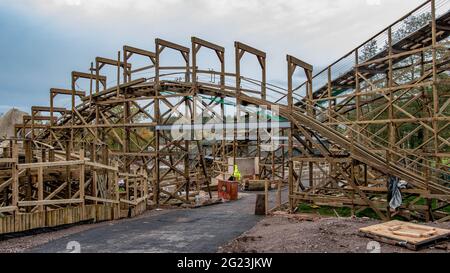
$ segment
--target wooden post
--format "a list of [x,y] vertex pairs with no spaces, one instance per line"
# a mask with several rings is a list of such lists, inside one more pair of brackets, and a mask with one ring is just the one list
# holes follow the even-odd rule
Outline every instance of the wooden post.
[[94,67],[93,62],[91,62],[90,67],[90,72],[91,76],[89,80],[90,80],[89,95],[89,105],[92,105],[92,101],[93,87],[93,82],[94,74],[93,76],[94,71]]
[[269,193],[268,195],[269,187],[269,180],[265,180],[265,214],[268,215],[269,207]]
[[281,190],[282,180],[279,179],[278,181],[277,196],[277,207],[280,208],[281,208],[282,201],[281,194]]
[[[274,185],[275,181],[275,153],[274,138],[274,134],[273,130],[275,129],[272,129],[271,132],[271,145],[272,143],[271,152],[271,170],[272,174],[271,179],[271,184],[273,183]],[[278,199],[278,195],[277,193],[277,197]],[[281,198],[280,201],[281,203]]]
[[115,172],[114,170],[114,175],[113,179],[114,183],[115,199],[117,203],[116,206],[117,215],[117,219],[121,218],[120,217],[120,202],[119,183],[119,177],[118,172],[119,174],[118,167],[118,162],[116,161],[114,161],[114,167],[118,169]]
[[265,199],[266,199],[264,194],[257,194],[256,197],[255,211],[255,215],[266,215],[265,204]]
[[[81,219],[85,219],[85,163],[82,163],[80,166],[79,179],[79,197],[82,201],[81,206]],[[85,158],[84,150],[82,148],[80,151],[80,160],[84,160]]]
[[[154,165],[154,173],[153,177],[154,181],[153,186],[153,197],[155,206],[159,206],[159,202],[160,190],[159,188],[160,184],[160,168],[159,170],[160,164],[159,156],[160,144],[160,132],[155,128],[154,132],[155,134],[155,145],[154,150],[155,148]],[[161,121],[160,118],[159,95],[160,83],[159,74],[160,72],[159,59],[161,52],[164,48],[159,45],[159,41],[157,38],[155,41],[156,46],[155,63],[155,88],[154,111],[154,121],[159,125]]]
[[[355,90],[356,96],[355,100],[356,108],[356,121],[360,121],[361,119],[361,100],[360,87],[359,68],[358,63],[359,65],[359,58],[358,47],[355,51],[355,69],[354,67],[355,73]],[[360,126],[356,126],[357,137],[358,143],[361,143],[360,130]]]
[[148,176],[146,171],[144,170],[142,170],[142,174],[144,177],[144,195],[148,197],[148,185],[149,187],[148,183],[149,182],[148,180]]
[[117,77],[116,94],[117,98],[119,98],[120,92],[120,80],[121,74],[120,76],[121,59],[121,53],[122,52],[118,51],[117,56]]
[[314,190],[314,167],[313,162],[308,162],[309,171],[308,176],[309,174],[309,187]]
[[41,162],[47,162],[47,153],[45,148],[41,148]]
[[[27,168],[26,173],[26,185],[25,192],[26,200],[31,200],[33,183],[32,179],[31,170]],[[25,162],[28,163],[32,163],[33,159],[32,143],[30,139],[26,139],[24,142],[25,158]],[[26,207],[26,211],[29,211],[30,207]]]
[[18,162],[18,149],[16,141],[13,146],[13,156],[14,162],[12,165],[12,203],[11,205],[16,207],[15,214],[16,215],[17,215],[19,211],[17,205],[18,207],[19,195],[19,178],[17,166]]
[[[294,207],[292,196],[294,191],[294,163],[292,159],[293,155],[293,137],[292,130],[293,130],[292,125],[288,129],[288,193],[289,207],[292,211]],[[296,67],[292,65],[291,58],[288,54],[287,59],[287,63],[288,85],[287,95],[289,112],[292,112],[293,106],[293,74]]]
[[133,184],[134,188],[133,189],[134,200],[136,203],[138,196],[138,182],[139,180],[137,176],[136,175],[136,170],[134,170],[134,175],[135,175]]
[[[327,94],[329,99],[328,102],[328,122],[331,123],[332,121],[332,105],[330,100],[332,96],[332,75],[331,66],[328,66],[327,71]],[[356,77],[356,80],[358,80],[358,77]],[[357,51],[356,49],[356,55],[357,53],[358,49]]]
[[[44,172],[43,167],[39,167],[38,170],[38,182],[37,180],[38,186],[38,201],[42,201],[44,199],[43,192],[43,178]],[[44,211],[44,206],[39,204],[38,209],[40,212]],[[41,158],[39,161],[40,162],[42,162]]]
[[[127,175],[125,178],[125,182],[126,196],[127,200],[130,200],[130,194],[129,185],[130,185],[129,181],[129,177]],[[130,205],[127,202],[126,207],[128,210]]]
[[[184,173],[186,181],[185,189],[186,195],[186,201],[190,202],[189,201],[189,196],[190,182],[190,174],[189,155],[189,142],[188,140],[184,140],[185,144],[186,153],[184,157]],[[195,109],[195,104],[194,107]]]
[[[433,104],[432,111],[433,120],[432,120],[434,152],[434,156],[436,164],[435,166],[438,170],[441,162],[441,158],[437,155],[439,151],[439,136],[438,134],[439,130],[438,126],[438,122],[435,118],[439,116],[439,98],[437,82],[438,81],[437,66],[437,34],[436,11],[436,0],[431,0],[431,8],[432,40],[432,78],[433,82],[432,89]],[[432,200],[427,197],[426,201],[428,208],[426,214],[426,221],[430,221],[433,217],[432,212]],[[426,179],[426,188],[428,192],[430,192],[429,179]],[[436,178],[434,176],[434,181]]]
[[[72,188],[71,181],[71,173],[70,166],[67,166],[66,169],[66,173],[67,191],[67,198],[70,199],[71,197]],[[71,146],[70,141],[67,141],[66,144],[66,161],[69,161],[71,158]]]
[[[233,155],[232,153],[233,159],[232,161],[233,165],[233,169],[236,164],[237,150],[237,123],[239,122],[240,110],[241,79],[240,78],[240,62],[242,55],[241,56],[241,51],[239,48],[238,43],[235,42],[235,71],[236,95],[235,93],[236,101],[236,110],[233,127],[234,125],[233,134]],[[242,51],[243,55],[244,51]]]

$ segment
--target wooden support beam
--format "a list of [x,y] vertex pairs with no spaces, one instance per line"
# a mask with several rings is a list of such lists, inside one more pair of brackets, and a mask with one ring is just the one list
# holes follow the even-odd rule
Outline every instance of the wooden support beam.
[[72,77],[76,79],[82,78],[85,79],[97,79],[101,82],[107,83],[106,82],[107,79],[106,76],[98,75],[100,76],[93,75],[89,73],[74,71],[72,71]]
[[155,58],[156,56],[157,55],[153,52],[146,50],[141,49],[134,47],[125,45],[123,48],[124,52],[129,52],[140,55],[145,56],[152,58]]
[[51,200],[31,201],[19,201],[18,204],[19,207],[40,206],[45,205],[45,206],[50,205],[71,204],[78,204],[83,202],[83,200],[79,198],[77,199],[63,199]]
[[185,53],[189,53],[190,51],[190,49],[186,47],[176,44],[172,42],[167,41],[159,38],[158,37],[155,41],[156,45],[157,45],[169,48],[180,51],[181,52]]
[[235,48],[246,51],[246,52],[250,53],[259,57],[266,58],[266,53],[241,42],[235,41]]
[[[51,111],[51,107],[43,106],[32,106],[31,108],[32,112],[49,112]],[[71,111],[65,108],[58,107],[54,107],[53,110],[53,112],[57,112],[64,113],[70,112]]]
[[192,37],[191,40],[194,44],[200,45],[216,51],[223,52],[225,51],[225,48],[221,46],[215,44],[201,39],[196,37]]
[[[95,61],[101,64],[105,64],[113,66],[117,66],[118,65],[118,61],[102,57],[96,57]],[[124,62],[120,62],[120,65],[122,68],[125,67],[125,63]],[[130,63],[126,64],[126,66],[129,70],[131,68],[131,64]]]
[[[50,91],[52,95],[62,94],[63,95],[72,95],[74,92],[75,96],[81,97],[85,97],[86,93],[85,91],[80,91],[76,90],[74,91],[70,89],[69,89],[51,88]],[[54,111],[56,111],[55,109]]]

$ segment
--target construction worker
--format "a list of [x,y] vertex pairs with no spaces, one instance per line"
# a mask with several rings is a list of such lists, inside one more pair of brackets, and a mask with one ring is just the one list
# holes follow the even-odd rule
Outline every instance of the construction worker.
[[235,180],[236,181],[240,181],[241,179],[241,174],[239,170],[238,171],[238,166],[236,165],[234,165],[234,169],[233,176]]

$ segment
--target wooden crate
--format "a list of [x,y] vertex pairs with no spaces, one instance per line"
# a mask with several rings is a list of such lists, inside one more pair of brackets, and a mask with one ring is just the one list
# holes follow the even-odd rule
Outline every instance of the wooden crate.
[[368,237],[381,242],[405,247],[412,250],[416,250],[442,242],[450,239],[450,230],[421,225],[395,220],[387,222],[358,229],[361,235]]

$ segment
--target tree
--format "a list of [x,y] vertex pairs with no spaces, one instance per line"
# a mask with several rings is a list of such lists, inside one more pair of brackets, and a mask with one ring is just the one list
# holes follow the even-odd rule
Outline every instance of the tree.
[[364,62],[376,55],[378,51],[378,47],[377,42],[376,40],[371,40],[363,46],[359,53],[359,58],[358,58],[360,63]]
[[419,15],[413,15],[408,17],[401,22],[401,27],[400,25],[399,29],[393,31],[393,33],[392,38],[394,43],[406,37],[410,34],[415,32],[424,26],[429,22],[432,20],[430,11]]

